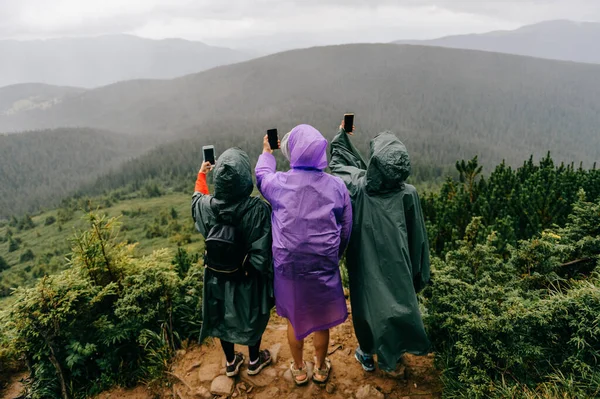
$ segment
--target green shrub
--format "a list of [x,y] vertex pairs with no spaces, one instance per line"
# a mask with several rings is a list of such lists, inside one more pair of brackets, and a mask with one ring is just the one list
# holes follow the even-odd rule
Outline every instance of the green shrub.
[[42,277],[34,288],[17,288],[14,302],[3,317],[3,331],[7,337],[11,337],[9,344],[16,356],[22,356],[30,367],[31,381],[27,384],[30,396],[36,398],[82,397],[95,394],[115,384],[130,386],[142,380],[147,381],[161,377],[182,340],[197,337],[201,323],[200,309],[202,286],[202,269],[192,264],[187,273],[176,269],[168,250],[155,251],[152,255],[139,259],[132,257],[132,248],[118,239],[119,225],[116,220],[90,214],[88,218],[89,229],[75,235],[70,256],[70,268],[57,275]]
[[20,241],[19,239],[15,239],[11,236],[10,238],[9,236],[8,253],[17,251],[20,247]]
[[18,220],[15,227],[20,231],[24,230],[28,230],[33,228],[36,226],[35,225],[30,215],[26,214],[22,218]]
[[53,216],[47,216],[45,220],[44,225],[47,226],[54,224],[56,222],[56,218]]
[[20,255],[19,262],[22,263],[32,261],[35,257],[35,256],[32,250],[30,249],[28,249]]
[[159,197],[163,195],[163,193],[158,183],[154,181],[148,181],[144,186],[142,192],[145,198],[152,198]]
[[57,213],[57,219],[58,223],[62,225],[63,224],[71,220],[72,220],[74,213],[73,209],[69,207],[60,207]]
[[509,259],[505,260],[498,250],[498,241],[495,232],[484,238],[481,232],[487,231],[480,218],[475,218],[466,229],[465,239],[459,242],[457,249],[449,252],[444,260],[434,258],[432,272],[434,284],[425,291],[426,325],[437,354],[436,359],[442,370],[446,397],[484,398],[533,397],[539,392],[554,392],[557,397],[597,397],[600,393],[600,275],[596,273],[578,274],[563,279],[564,268],[574,260],[591,258],[597,265],[600,252],[600,237],[595,218],[600,218],[600,204],[585,203],[582,195],[574,207],[574,212],[564,228],[545,232],[539,237],[520,242],[517,248],[511,249]]
[[0,272],[4,270],[10,269],[9,268],[10,266],[6,260],[1,256],[0,257]]

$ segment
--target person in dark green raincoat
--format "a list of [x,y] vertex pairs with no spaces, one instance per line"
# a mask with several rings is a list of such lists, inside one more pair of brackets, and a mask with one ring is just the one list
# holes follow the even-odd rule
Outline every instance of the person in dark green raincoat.
[[255,375],[271,362],[270,353],[266,350],[260,351],[261,339],[270,318],[270,312],[274,305],[273,286],[271,223],[271,207],[259,198],[250,196],[253,190],[252,172],[249,159],[246,153],[239,149],[234,148],[226,151],[219,157],[214,168],[215,196],[209,195],[206,176],[212,165],[207,162],[203,164],[198,176],[192,202],[192,214],[197,229],[205,238],[213,226],[219,221],[237,226],[243,237],[246,248],[248,276],[238,279],[231,279],[218,276],[209,269],[205,267],[203,299],[203,322],[200,337],[201,342],[205,337],[215,337],[219,338],[227,359],[226,374],[230,377],[236,376],[244,362],[244,355],[234,351],[234,344],[247,345],[249,349],[249,358],[248,374]]
[[371,156],[368,164],[363,160],[342,126],[331,144],[331,173],[343,179],[350,193],[353,210],[353,230],[346,254],[354,328],[359,344],[355,356],[365,370],[372,372],[375,368],[372,355],[376,354],[380,370],[394,372],[404,353],[426,356],[431,345],[425,332],[416,294],[429,282],[430,270],[428,240],[419,198],[414,186],[404,183],[410,173],[410,160],[405,145],[391,132],[384,132],[375,137],[370,144]]

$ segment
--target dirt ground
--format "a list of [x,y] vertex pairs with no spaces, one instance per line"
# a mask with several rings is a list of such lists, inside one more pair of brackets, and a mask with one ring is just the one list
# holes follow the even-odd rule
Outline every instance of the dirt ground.
[[8,386],[4,390],[0,392],[2,399],[14,399],[19,398],[21,393],[23,390],[23,385],[21,381],[27,377],[27,373],[23,373],[15,375],[11,378],[10,384],[9,382]]
[[[368,373],[363,370],[354,358],[354,351],[357,345],[350,319],[332,330],[329,352],[333,367],[329,383],[324,387],[311,382],[303,387],[296,387],[286,372],[289,368],[291,356],[286,339],[286,321],[274,315],[263,337],[262,347],[271,349],[275,361],[273,365],[264,369],[258,376],[249,376],[244,373],[245,367],[233,383],[224,376],[225,360],[218,342],[210,340],[201,346],[195,345],[180,353],[174,362],[170,375],[171,386],[167,387],[150,389],[144,386],[139,386],[131,390],[117,388],[103,393],[95,399],[110,399],[114,398],[133,399],[205,399],[216,398],[271,399],[281,398],[288,399],[314,398],[341,399],[359,398],[390,399],[432,399],[441,397],[441,385],[438,374],[433,365],[433,356],[423,357],[405,356],[405,371],[402,377],[396,379],[385,376],[379,371]],[[218,377],[233,386],[231,394],[219,396],[210,393],[212,382]],[[20,386],[15,383],[1,397],[5,399],[17,399]],[[305,343],[305,358],[307,362],[312,361],[313,351],[310,336]],[[235,348],[239,350],[247,355],[247,348]]]

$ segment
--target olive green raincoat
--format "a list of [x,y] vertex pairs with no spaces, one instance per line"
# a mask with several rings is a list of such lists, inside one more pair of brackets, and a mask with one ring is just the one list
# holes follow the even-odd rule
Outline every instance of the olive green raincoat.
[[416,295],[429,281],[429,254],[428,241],[419,198],[416,189],[405,182],[410,173],[410,162],[407,150],[400,140],[389,132],[382,133],[371,141],[371,158],[367,166],[345,132],[341,130],[331,144],[331,170],[334,175],[343,179],[350,193],[353,209],[353,231],[346,254],[354,328],[361,348],[365,353],[377,354],[380,370],[393,371],[404,352],[423,356],[428,353],[430,343],[425,332]]
[[252,173],[249,158],[242,150],[236,148],[225,151],[219,158],[214,169],[215,196],[195,192],[192,201],[192,214],[197,230],[206,237],[209,231],[216,223],[217,214],[226,222],[232,222],[239,226],[247,244],[249,262],[252,267],[249,277],[243,280],[230,280],[218,278],[209,270],[205,268],[203,299],[203,322],[200,340],[210,336],[243,345],[254,345],[259,341],[267,326],[274,303],[272,283],[273,277],[271,246],[271,213],[270,206],[259,198],[250,196],[253,190]]

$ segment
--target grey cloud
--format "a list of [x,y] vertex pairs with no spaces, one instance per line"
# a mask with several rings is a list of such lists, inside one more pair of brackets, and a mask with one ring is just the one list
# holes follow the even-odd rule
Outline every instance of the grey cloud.
[[[169,0],[154,0],[156,7],[138,12],[122,13],[108,17],[100,17],[90,16],[63,26],[52,25],[38,26],[25,21],[23,15],[25,9],[51,3],[57,0],[0,0],[0,39],[10,37],[49,37],[60,36],[93,35],[136,31],[151,22],[168,21],[179,18],[197,20],[199,25],[206,21],[239,21],[251,19],[259,25],[263,21],[273,22],[294,15],[300,15],[310,25],[312,16],[324,7],[334,7],[340,10],[340,19],[344,12],[350,13],[384,6],[400,8],[438,7],[449,11],[474,14],[474,19],[478,16],[504,21],[506,25],[514,26],[553,19],[600,20],[600,0],[594,0],[252,0],[198,0],[180,4]],[[96,4],[97,0],[79,0],[81,4]],[[421,37],[427,34],[421,31],[414,34]],[[407,38],[411,37],[390,37],[389,40]],[[411,33],[396,29],[400,33],[409,35]],[[377,21],[373,21],[373,26],[378,26]],[[283,21],[281,28],[286,29]]]

